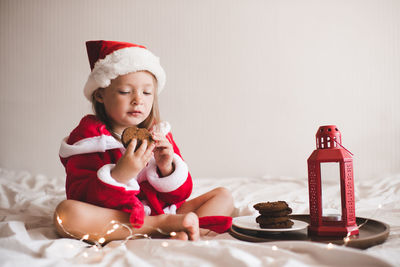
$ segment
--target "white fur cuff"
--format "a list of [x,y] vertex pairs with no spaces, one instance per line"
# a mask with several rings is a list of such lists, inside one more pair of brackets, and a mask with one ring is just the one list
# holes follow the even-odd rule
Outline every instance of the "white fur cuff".
[[60,147],[59,154],[62,158],[66,158],[75,155],[97,152],[104,152],[111,149],[119,148],[123,148],[123,145],[114,138],[114,137],[106,135],[102,135],[83,139],[77,142],[72,145],[67,144],[68,137],[63,139]]
[[173,163],[175,166],[175,170],[171,175],[164,177],[160,178],[157,172],[157,166],[154,158],[151,159],[146,169],[147,179],[150,184],[159,192],[169,192],[173,191],[177,189],[184,184],[187,179],[188,175],[188,168],[186,163],[176,154],[174,154]]
[[99,169],[97,173],[99,179],[103,182],[107,184],[119,187],[123,187],[126,191],[134,190],[137,191],[140,189],[137,180],[134,178],[131,179],[128,184],[124,184],[116,181],[111,175],[111,170],[114,168],[115,164],[106,164]]
[[171,130],[171,126],[169,122],[165,121],[164,121],[162,122],[161,122],[153,126],[152,130],[157,131],[155,132],[160,132],[164,135],[167,135]]

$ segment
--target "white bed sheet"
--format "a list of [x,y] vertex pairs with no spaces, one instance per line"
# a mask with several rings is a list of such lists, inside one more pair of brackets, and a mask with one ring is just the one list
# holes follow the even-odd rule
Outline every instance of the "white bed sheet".
[[[188,242],[157,239],[131,240],[124,244],[120,241],[110,243],[100,250],[83,242],[71,239],[60,238],[56,235],[52,222],[53,211],[57,204],[65,198],[64,182],[62,178],[47,177],[43,175],[32,175],[26,172],[16,172],[0,169],[0,266],[83,266],[96,264],[96,266],[263,266],[318,266],[323,265],[352,266],[400,266],[400,175],[385,177],[378,177],[374,180],[362,181],[356,178],[355,184],[356,204],[356,216],[376,219],[389,224],[392,230],[385,243],[363,250],[354,249],[341,246],[329,247],[325,244],[297,241],[254,243],[237,240],[227,233],[219,235],[211,233],[197,242]],[[226,178],[204,177],[195,179],[193,197],[219,186],[224,186],[232,191],[235,201],[235,216],[255,215],[256,211],[252,207],[254,203],[261,201],[286,200],[293,209],[293,213],[301,214],[308,213],[308,191],[306,178],[272,177],[230,177]]]

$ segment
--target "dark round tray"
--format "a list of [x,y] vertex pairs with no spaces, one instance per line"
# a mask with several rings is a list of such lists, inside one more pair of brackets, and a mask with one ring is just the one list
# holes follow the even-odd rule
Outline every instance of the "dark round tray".
[[[340,245],[345,245],[349,247],[364,249],[384,242],[387,238],[391,228],[385,223],[372,219],[357,217],[356,220],[357,225],[362,225],[359,229],[359,235],[355,236],[351,236],[346,243],[342,237],[334,238],[336,237],[310,237],[307,233],[307,229],[292,232],[272,233],[253,230],[244,229],[236,227],[233,224],[230,230],[230,234],[234,237],[241,240],[252,242],[261,242],[284,241],[292,240],[305,241],[311,241],[325,243],[330,243]],[[301,214],[290,215],[291,219],[300,220],[309,223],[309,215]]]

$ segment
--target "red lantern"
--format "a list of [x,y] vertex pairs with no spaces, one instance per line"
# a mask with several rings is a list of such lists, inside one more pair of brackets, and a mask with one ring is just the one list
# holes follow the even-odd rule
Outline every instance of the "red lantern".
[[[309,235],[324,236],[344,236],[355,235],[359,233],[358,228],[356,223],[353,172],[353,162],[351,153],[341,145],[341,133],[335,125],[328,126],[320,126],[316,134],[316,145],[317,149],[313,151],[308,160],[309,203],[310,215],[310,223],[308,230]],[[341,214],[332,215],[323,213],[322,193],[321,172],[322,167],[327,165],[327,163],[339,164],[337,170],[340,176]]]

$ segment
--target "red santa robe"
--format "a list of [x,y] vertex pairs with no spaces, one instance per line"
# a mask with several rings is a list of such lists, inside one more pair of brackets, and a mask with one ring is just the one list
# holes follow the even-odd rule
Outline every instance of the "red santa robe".
[[86,115],[66,139],[62,141],[59,154],[66,171],[66,191],[67,199],[73,199],[93,204],[98,206],[115,209],[130,213],[130,222],[135,227],[141,227],[145,215],[154,215],[166,213],[176,213],[176,211],[190,195],[192,190],[192,180],[186,164],[181,157],[180,152],[173,139],[168,123],[161,123],[159,127],[172,145],[174,152],[173,163],[175,168],[173,173],[166,177],[159,177],[154,157],[142,171],[127,184],[120,183],[111,176],[111,171],[125,150],[122,144],[113,137],[104,124],[93,115]]

